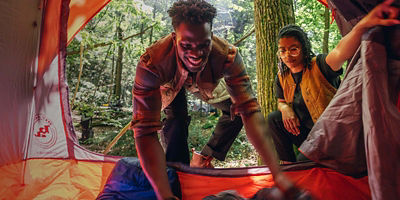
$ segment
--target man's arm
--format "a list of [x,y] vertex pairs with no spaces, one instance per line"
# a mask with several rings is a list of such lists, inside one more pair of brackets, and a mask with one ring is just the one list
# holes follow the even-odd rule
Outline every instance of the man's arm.
[[157,136],[157,132],[161,127],[160,119],[161,105],[160,82],[157,69],[151,66],[147,66],[148,60],[150,59],[148,54],[144,54],[141,58],[136,69],[135,83],[133,90],[133,120],[132,126],[134,130],[136,147],[142,168],[145,173],[155,192],[158,199],[178,199],[173,196],[168,180],[166,169],[165,155]]
[[397,24],[400,24],[400,20],[396,19],[399,14],[399,9],[394,7],[390,7],[394,0],[387,0],[377,6],[364,17],[361,21],[356,24],[353,28],[346,36],[342,38],[336,47],[328,54],[326,58],[326,62],[334,71],[338,71],[341,67],[344,62],[352,57],[359,46],[361,42],[361,37],[368,29],[378,25],[389,26]]
[[139,156],[140,162],[145,173],[151,184],[154,189],[158,199],[177,199],[173,194],[169,185],[168,178],[166,171],[166,164],[165,155],[157,137],[157,133],[153,133],[151,134],[142,136],[135,138],[136,148]]
[[233,103],[234,103],[231,108],[231,115],[240,114],[246,131],[246,134],[252,144],[256,149],[265,163],[270,169],[276,184],[283,192],[290,190],[294,185],[281,171],[278,164],[278,159],[273,147],[272,139],[268,139],[267,125],[266,125],[264,117],[260,111],[260,107],[256,99],[253,94],[250,83],[250,80],[245,70],[240,54],[233,48],[228,57],[224,72],[227,89],[231,96]]
[[255,112],[250,114],[245,115],[241,115],[246,132],[246,134],[249,140],[254,146],[261,157],[265,163],[270,169],[276,184],[283,192],[287,192],[294,186],[292,182],[283,174],[279,167],[277,155],[273,149],[274,145],[268,137],[271,135],[266,135],[267,126],[261,112]]

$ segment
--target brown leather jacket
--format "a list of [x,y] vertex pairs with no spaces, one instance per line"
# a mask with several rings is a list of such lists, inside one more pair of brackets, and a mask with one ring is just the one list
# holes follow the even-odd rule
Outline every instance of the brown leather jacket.
[[[149,47],[141,57],[136,70],[135,82],[133,90],[133,117],[132,126],[135,133],[135,137],[155,132],[161,128],[160,117],[160,111],[170,104],[183,86],[188,77],[188,71],[183,67],[183,63],[179,60],[171,34],[170,34]],[[233,103],[231,110],[231,115],[251,113],[260,110],[259,106],[253,94],[248,76],[241,58],[235,47],[229,44],[223,39],[213,36],[212,41],[212,49],[209,56],[208,62],[202,71],[196,74],[197,86],[203,100],[207,101],[214,98],[213,92],[223,77],[226,83],[226,88],[229,93]]]

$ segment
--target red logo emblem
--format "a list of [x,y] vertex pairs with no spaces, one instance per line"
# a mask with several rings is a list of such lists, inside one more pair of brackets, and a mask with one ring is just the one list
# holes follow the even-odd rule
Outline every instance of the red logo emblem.
[[39,114],[35,116],[33,134],[34,140],[37,144],[43,148],[49,148],[53,146],[56,142],[57,139],[56,134],[56,130],[53,125],[51,121],[46,118],[45,116]]

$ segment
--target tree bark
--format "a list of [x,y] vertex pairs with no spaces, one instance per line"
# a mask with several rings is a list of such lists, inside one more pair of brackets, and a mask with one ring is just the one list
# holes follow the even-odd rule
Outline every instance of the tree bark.
[[121,82],[122,78],[123,52],[124,50],[122,40],[122,30],[119,25],[117,29],[117,35],[121,42],[120,43],[118,47],[118,51],[116,63],[115,80],[115,84],[114,95],[116,102],[120,102],[119,101],[121,97]]
[[257,74],[257,84],[258,99],[264,116],[266,117],[269,112],[277,109],[277,100],[273,91],[273,86],[277,70],[277,58],[276,54],[277,50],[277,36],[280,29],[287,24],[294,23],[295,19],[292,0],[254,0],[254,7],[255,28],[256,36],[256,52]]
[[[154,30],[153,25],[150,30],[149,39],[149,44],[148,44],[149,46],[152,45],[153,41],[153,28]],[[157,6],[155,2],[153,8],[153,12],[152,19],[154,23],[156,15],[157,10]]]
[[329,35],[330,21],[330,17],[329,8],[325,7],[324,18],[324,24],[325,24],[324,28],[323,45],[323,53],[326,54],[329,52]]
[[[144,28],[144,24],[143,20],[140,21],[142,21],[141,25],[140,32],[143,32]],[[141,42],[142,46],[144,43],[144,38],[143,34],[140,35]]]

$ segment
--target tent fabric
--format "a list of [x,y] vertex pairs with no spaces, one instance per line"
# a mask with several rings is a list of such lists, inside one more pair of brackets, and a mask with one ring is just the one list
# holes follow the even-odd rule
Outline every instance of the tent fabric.
[[36,65],[36,57],[38,53],[38,49],[41,26],[42,13],[38,8],[40,0],[28,0],[14,1],[10,0],[8,1],[0,1],[0,24],[1,28],[0,35],[0,90],[3,94],[1,95],[0,102],[1,107],[0,112],[0,130],[1,136],[0,145],[1,149],[0,154],[0,166],[8,163],[17,162],[23,159],[26,149],[26,142],[32,115],[31,111],[34,104],[33,99],[33,93]]
[[0,166],[0,172],[1,176],[0,183],[0,199],[14,199],[18,200],[37,199],[69,199],[73,200],[80,199],[95,199],[105,183],[115,164],[114,162],[106,162],[80,161],[73,159],[32,159],[24,161]]
[[[66,46],[83,26],[101,9],[107,4],[110,0],[93,0],[89,1],[71,0],[1,0],[0,5],[0,24],[2,28],[0,32],[0,88],[3,94],[0,100],[0,132],[2,136],[0,143],[0,199],[94,199],[102,189],[115,164],[121,157],[106,156],[89,151],[80,146],[73,128],[68,97],[68,88],[65,76],[65,64]],[[331,170],[315,168],[304,171],[286,172],[300,183],[304,180],[303,175],[309,178],[307,184],[317,183],[334,192],[337,185],[343,185],[351,191],[348,195],[357,199],[368,199],[369,195],[366,185],[367,178],[355,179],[339,174]],[[184,183],[182,187],[183,197],[189,199],[198,192],[208,191],[210,195],[214,192],[212,183],[220,181],[220,185],[230,183],[230,179],[220,177],[199,175],[194,173],[178,172],[179,180]],[[249,176],[243,181],[248,184],[242,187],[252,188],[256,183],[263,187],[273,184],[271,175],[267,173],[263,175]],[[235,174],[236,170],[227,170],[226,173]],[[254,168],[242,170],[254,172]],[[232,182],[234,187],[241,182]],[[195,185],[199,183],[210,183],[206,185]],[[204,189],[196,191],[197,186]]]
[[[333,200],[340,199],[371,199],[368,185],[368,181],[366,177],[360,179],[356,179],[326,168],[311,168],[313,169],[285,172],[286,175],[295,182],[298,186],[310,191],[315,199]],[[222,177],[208,176],[186,173],[178,172],[180,183],[181,181],[182,199],[201,199],[206,196],[228,190],[235,190],[242,196],[246,198],[250,198],[259,190],[263,188],[270,188],[274,186],[274,183],[271,174],[248,175],[239,177],[232,177],[228,176]]]
[[[0,33],[0,61],[2,65],[0,74],[2,83],[0,87],[4,94],[0,100],[2,107],[1,111],[0,130],[3,136],[0,145],[2,149],[0,153],[0,166],[33,158],[64,158],[84,160],[114,160],[119,159],[91,152],[79,146],[72,124],[68,99],[68,89],[65,78],[65,51],[67,43],[67,23],[69,15],[70,0],[64,0],[46,1],[48,0],[20,1],[5,0],[0,2],[0,26],[4,27]],[[84,14],[88,16],[93,16],[99,10],[87,10]],[[103,7],[108,1],[91,1],[90,5],[96,2]],[[81,2],[83,5],[89,1]],[[80,23],[75,23],[76,27]]]
[[[126,172],[131,174],[127,176],[119,176],[119,178],[126,178],[119,183],[108,184],[112,176],[112,171],[117,170],[115,162],[107,162],[79,161],[72,159],[31,159],[26,161],[0,166],[0,199],[70,199],[95,199],[98,195],[105,199],[116,199],[105,194],[101,196],[102,190],[115,194],[119,190],[114,186],[123,186],[119,191],[122,198],[124,194],[133,194],[128,185],[134,182],[128,178],[135,177],[145,178],[141,170],[136,174],[138,168],[134,167],[131,171],[121,171],[120,175]],[[274,185],[269,169],[265,167],[232,168],[216,169],[197,169],[175,164],[171,165],[177,172],[181,186],[182,200],[192,200],[201,199],[206,196],[218,193],[225,190],[237,190],[240,195],[249,198],[262,188],[270,187]],[[314,165],[302,166],[302,164],[282,166],[286,174],[300,186],[310,191],[316,199],[371,199],[367,177],[355,178],[341,174],[333,170]],[[21,178],[25,176],[25,183],[21,184]],[[129,164],[124,167],[133,165]]]
[[109,0],[93,0],[89,1],[75,0],[71,0],[70,5],[69,3],[70,11],[68,21],[68,31],[67,42],[68,44],[72,41],[74,37],[92,18],[111,1]]
[[[0,4],[0,24],[2,28],[0,32],[0,88],[3,94],[0,100],[0,130],[2,137],[0,141],[0,199],[94,199],[105,182],[113,166],[119,157],[106,156],[88,151],[79,145],[73,128],[68,99],[68,89],[65,77],[65,51],[67,43],[67,24],[68,23],[70,0],[23,0],[19,1],[3,0]],[[99,10],[82,10],[86,16],[93,16]],[[100,7],[104,6],[106,1],[81,1],[82,4],[88,3],[99,4],[104,3]]]
[[[214,169],[192,168],[182,164],[174,163],[169,163],[167,170],[170,183],[176,196],[182,197],[183,200],[188,199],[193,200],[202,199],[207,196],[219,193],[228,190],[235,190],[241,196],[248,198],[252,198],[261,188],[270,188],[274,186],[274,182],[271,173],[267,167],[227,168]],[[285,172],[298,186],[310,191],[315,199],[370,199],[370,194],[367,177],[355,178],[341,174],[333,170],[322,167],[310,162],[308,163],[299,163],[288,165],[282,167]],[[129,199],[144,200],[155,199],[155,195],[140,166],[138,158],[123,158],[115,166],[104,188],[100,193],[97,199]],[[180,181],[176,181],[178,175]]]
[[[400,151],[400,136],[398,132],[400,128],[400,113],[396,104],[399,98],[400,84],[400,57],[399,52],[400,44],[398,37],[400,30],[400,26],[385,28],[381,27],[375,28],[364,34],[360,47],[347,68],[345,76],[334,98],[314,126],[305,142],[301,145],[300,150],[309,158],[317,162],[346,174],[353,174],[368,171],[369,181],[373,199],[400,199]],[[359,21],[361,17],[376,5],[377,1],[362,2],[358,1],[333,1],[329,2],[337,9],[341,22],[340,28],[346,33]]]

